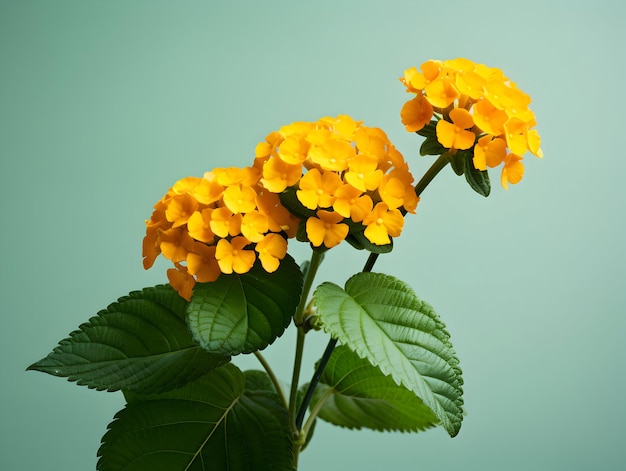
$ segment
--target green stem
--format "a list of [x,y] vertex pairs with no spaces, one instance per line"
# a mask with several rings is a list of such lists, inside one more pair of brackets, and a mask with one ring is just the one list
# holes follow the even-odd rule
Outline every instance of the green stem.
[[303,322],[303,317],[307,303],[309,293],[317,271],[323,258],[323,252],[319,250],[314,250],[307,270],[306,271],[305,278],[303,284],[302,292],[299,304],[294,315],[294,323],[299,327]]
[[415,186],[415,192],[418,197],[424,190],[434,178],[447,164],[451,162],[452,156],[447,152],[443,153],[445,154],[440,155],[437,159],[432,165],[426,172]]
[[324,369],[337,343],[337,339],[331,338],[319,363],[310,382],[297,415],[296,418],[296,426],[298,430],[302,430],[302,424],[305,413],[312,398],[315,389],[320,379]]
[[254,354],[261,364],[265,370],[273,384],[283,404],[287,409],[288,403],[286,397],[282,388],[277,378],[274,373],[269,364],[263,356],[259,351],[255,351]]
[[331,397],[334,392],[334,388],[329,388],[329,389],[324,396],[320,398],[320,399],[315,405],[311,411],[308,417],[306,422],[302,428],[302,434],[306,437],[311,427],[321,408],[326,400]]
[[304,330],[301,326],[297,326],[297,336],[293,371],[289,405],[289,416],[291,429],[294,436],[297,436],[299,431],[296,425],[297,392],[298,392],[299,379],[303,355],[305,336]]
[[[303,317],[307,303],[308,296],[316,274],[323,257],[323,252],[314,249],[305,277],[299,304],[294,315],[294,322],[297,328],[297,337],[294,363],[288,409],[289,413],[290,425],[295,438],[298,436],[298,429],[296,425],[297,394],[304,347],[305,333],[303,326]],[[294,452],[295,460],[297,460],[297,453]]]

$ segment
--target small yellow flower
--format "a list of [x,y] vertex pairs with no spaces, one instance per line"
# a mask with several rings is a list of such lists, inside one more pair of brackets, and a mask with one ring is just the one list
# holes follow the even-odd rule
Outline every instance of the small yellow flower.
[[173,262],[180,262],[186,260],[189,249],[193,243],[193,239],[189,236],[188,232],[181,227],[176,228],[172,228],[166,231],[161,232],[160,237],[160,250],[164,256]]
[[504,124],[504,135],[506,139],[507,146],[513,154],[522,155],[528,150],[528,143],[527,132],[528,128],[526,123],[520,119],[515,117],[511,117]]
[[270,156],[275,155],[277,147],[281,144],[284,138],[278,131],[274,131],[267,136],[266,141],[258,144],[255,149],[255,161],[258,160],[263,161],[267,160]]
[[430,60],[421,64],[420,68],[422,71],[421,73],[414,67],[407,69],[404,74],[404,78],[400,80],[407,86],[407,91],[416,92],[420,92],[438,78],[442,64],[438,61]]
[[161,254],[160,243],[160,235],[162,231],[170,228],[171,224],[165,219],[165,212],[163,208],[163,204],[160,202],[155,205],[155,209],[152,214],[151,219],[146,221],[146,234],[142,242],[142,247],[143,265],[146,270],[153,266],[155,259]]
[[515,184],[519,182],[522,178],[524,174],[524,167],[521,161],[522,157],[511,153],[506,156],[503,167],[501,177],[501,183],[504,188],[508,190],[508,183]]
[[258,211],[266,217],[268,221],[268,230],[272,232],[285,232],[289,238],[295,237],[300,219],[293,215],[281,204],[280,199],[277,194],[271,192],[263,189],[257,196],[257,203]]
[[384,131],[378,128],[371,128],[363,126],[358,128],[355,134],[355,143],[359,153],[373,156],[381,160],[385,159],[388,155],[393,147]]
[[456,75],[455,84],[461,95],[464,95],[476,101],[484,97],[484,87],[486,80],[477,73],[470,71],[460,72]]
[[346,184],[339,188],[335,193],[335,200],[333,204],[333,208],[335,212],[339,213],[342,217],[351,219],[355,222],[359,222],[363,220],[365,216],[371,212],[373,205],[372,198],[368,195],[364,195],[363,192],[355,188],[351,184]]
[[363,192],[375,190],[379,185],[383,177],[383,172],[378,167],[379,162],[377,158],[366,155],[358,155],[350,161],[348,166],[349,170],[343,175],[346,182]]
[[223,201],[226,207],[231,210],[234,214],[251,212],[256,208],[256,191],[249,186],[234,185],[228,187],[224,192],[223,197]]
[[330,121],[334,131],[340,138],[349,141],[354,139],[354,134],[358,127],[362,123],[356,121],[347,115],[338,115],[336,119],[332,118],[328,118]]
[[504,132],[504,124],[508,118],[507,113],[497,108],[488,100],[480,100],[473,108],[474,113],[473,116],[475,124],[484,132],[493,136],[498,136]]
[[287,251],[287,241],[281,235],[273,233],[269,233],[260,241],[256,245],[255,250],[257,251],[259,259],[265,271],[272,273],[277,270],[280,262],[285,256]]
[[524,93],[510,84],[502,80],[490,80],[492,81],[487,81],[484,87],[485,93],[485,97],[497,108],[501,110],[512,109],[522,109],[526,108],[530,102],[530,98]]
[[500,138],[493,138],[493,136],[485,135],[479,139],[474,149],[473,163],[475,168],[479,170],[486,170],[488,166],[492,168],[501,164],[506,156],[506,142]]
[[190,191],[190,195],[201,204],[205,205],[209,205],[220,200],[225,188],[214,180],[209,180],[203,177],[200,182]]
[[460,95],[458,90],[452,80],[445,78],[438,78],[430,84],[425,87],[425,96],[428,101],[433,107],[443,109],[452,104]]
[[401,121],[405,128],[409,132],[415,132],[420,130],[429,123],[433,116],[434,112],[432,105],[425,98],[422,94],[418,94],[412,99],[406,102],[401,109]]
[[173,227],[178,227],[187,223],[188,220],[198,207],[198,201],[190,195],[185,193],[186,194],[177,195],[171,198],[167,205],[165,212],[167,220],[173,223]]
[[241,226],[242,214],[234,214],[228,207],[222,207],[213,210],[211,214],[210,227],[213,233],[219,237],[224,238],[229,236],[235,236],[241,234]]
[[177,264],[175,268],[167,269],[167,275],[169,283],[178,293],[182,297],[189,302],[192,295],[192,291],[196,281],[193,276],[189,275],[186,268]]
[[439,120],[436,127],[437,139],[444,147],[451,149],[457,149],[462,150],[472,148],[476,137],[474,133],[467,130],[471,128],[474,124],[472,116],[467,110],[460,108],[456,108],[451,110],[449,115],[452,123],[443,120]]
[[209,243],[213,242],[214,238],[214,234],[211,229],[210,225],[213,208],[206,208],[202,210],[194,212],[189,219],[187,223],[188,233],[195,239],[202,242]]
[[395,209],[403,205],[406,192],[405,184],[398,178],[396,178],[388,174],[382,180],[378,192],[383,202],[389,207]]
[[349,160],[355,156],[356,152],[354,148],[347,142],[334,139],[329,139],[321,146],[316,146],[312,147],[309,153],[309,157],[312,162],[320,166],[324,169],[339,172],[347,169]]
[[317,218],[313,217],[308,218],[306,224],[306,231],[309,239],[313,246],[318,247],[324,244],[324,247],[331,248],[342,242],[346,237],[349,231],[348,225],[341,222],[343,218],[340,214],[320,209],[317,213]]
[[378,245],[385,245],[391,242],[389,236],[396,237],[400,235],[404,224],[404,219],[400,211],[396,209],[389,210],[387,204],[381,202],[376,205],[373,210],[362,222],[366,227],[364,234],[371,243]]
[[217,244],[215,255],[222,273],[229,274],[234,272],[240,274],[247,273],[253,265],[256,258],[254,250],[243,249],[251,243],[244,236],[239,236],[233,238],[230,242],[225,239],[220,239]]
[[319,208],[327,208],[333,205],[334,198],[334,193],[342,184],[341,179],[338,174],[331,171],[325,171],[322,173],[318,170],[313,168],[302,177],[299,184],[299,189],[297,192],[297,197],[304,206],[312,210]]
[[189,274],[195,277],[198,282],[211,282],[216,280],[220,275],[221,271],[215,256],[216,252],[216,247],[200,243],[194,243],[187,257],[187,269]]
[[300,164],[296,165],[292,165],[279,158],[271,158],[263,164],[263,175],[261,179],[261,183],[265,188],[274,193],[279,193],[283,191],[289,186],[291,186],[298,182],[302,174],[302,167]]
[[310,144],[299,136],[288,136],[280,145],[278,152],[279,157],[287,164],[300,166],[305,159],[306,159]]
[[534,129],[529,129],[527,132],[528,148],[533,154],[539,158],[543,158],[543,153],[540,147],[540,137],[538,131]]
[[264,234],[268,231],[269,227],[268,217],[255,210],[243,215],[240,228],[241,230],[241,234],[251,242],[259,242],[264,238]]

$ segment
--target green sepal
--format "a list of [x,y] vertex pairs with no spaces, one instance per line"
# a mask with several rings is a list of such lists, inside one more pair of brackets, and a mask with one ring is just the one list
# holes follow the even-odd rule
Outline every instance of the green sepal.
[[370,242],[365,235],[363,231],[356,231],[352,232],[352,229],[346,238],[346,240],[350,245],[359,250],[366,250],[372,253],[382,254],[391,252],[393,249],[393,239],[390,237],[391,242],[389,244],[381,245],[377,245]]
[[456,175],[460,176],[464,174],[466,169],[466,159],[463,151],[459,151],[457,150],[455,154],[452,155],[450,162],[452,168]]
[[319,401],[323,401],[318,414],[319,418],[332,424],[353,429],[367,428],[380,431],[421,431],[435,426],[438,422],[436,417],[420,398],[407,388],[396,383],[390,376],[386,376],[366,359],[361,358],[346,346],[337,346],[333,352],[322,374],[309,408],[314,409]]
[[134,394],[124,409],[117,413],[106,434],[98,453],[99,458],[97,469],[103,471],[117,471],[121,469],[128,471],[199,471],[209,469],[229,469],[241,471],[268,471],[277,470],[294,471],[291,433],[286,409],[275,392],[267,389],[267,382],[259,380],[259,375],[244,374],[232,364],[228,364],[179,389],[162,394],[144,395]]
[[286,255],[275,272],[269,273],[264,270],[258,261],[247,274],[223,274],[214,282],[196,284],[187,311],[187,323],[195,340],[208,351],[228,355],[253,352],[265,348],[281,335],[289,324],[299,302],[303,280],[302,272],[291,256]]
[[301,219],[298,224],[296,235],[296,239],[301,242],[310,242],[306,231],[306,219]]
[[441,155],[448,150],[439,142],[436,137],[429,137],[424,140],[420,147],[419,151],[421,156],[432,155]]
[[428,138],[435,138],[436,140],[436,127],[439,120],[437,119],[433,119],[425,126],[421,129],[417,131],[416,130],[416,134]]
[[298,187],[292,186],[287,188],[279,194],[279,198],[282,205],[286,208],[294,215],[302,219],[306,219],[310,217],[316,217],[316,211],[308,208],[303,205],[298,198],[297,195]]
[[459,363],[444,325],[431,306],[419,299],[407,284],[391,276],[375,273],[360,273],[349,279],[344,290],[332,283],[327,282],[320,285],[314,293],[318,319],[324,330],[373,365],[418,396],[435,415],[444,429],[453,437],[458,433],[463,417],[462,378]]
[[62,377],[97,390],[115,391],[121,389],[146,392],[162,392],[182,386],[230,360],[230,355],[210,353],[201,348],[194,340],[185,323],[186,302],[167,284],[132,292],[110,305],[70,334],[69,338],[64,339],[47,357],[29,366],[28,370],[35,370]]
[[479,194],[485,197],[489,196],[491,187],[490,180],[487,170],[480,170],[476,169],[473,163],[473,153],[468,151],[463,153],[465,161],[465,170],[464,174],[467,181],[471,188]]
[[436,127],[439,120],[432,119],[425,127],[415,133],[426,138],[420,147],[419,151],[421,156],[432,155],[441,155],[448,150],[438,141],[436,133]]

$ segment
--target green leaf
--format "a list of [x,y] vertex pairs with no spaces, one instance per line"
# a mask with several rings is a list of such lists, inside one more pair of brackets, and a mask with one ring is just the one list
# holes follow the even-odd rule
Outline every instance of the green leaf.
[[[259,388],[258,378],[250,379],[232,364],[228,364],[179,389],[162,394],[141,396],[135,395],[122,411],[118,412],[103,439],[103,443],[98,453],[99,458],[97,469],[104,471],[193,471],[228,469],[242,471],[294,470],[291,437],[287,413],[276,393]],[[254,389],[248,389],[246,383],[252,384]]]
[[257,370],[247,370],[243,372],[245,377],[246,391],[255,391],[276,392],[275,387],[270,378],[265,371]]
[[334,350],[324,371],[312,400],[311,410],[320,400],[324,401],[317,417],[336,425],[353,429],[368,428],[381,431],[418,431],[433,427],[439,422],[432,411],[411,391],[395,382],[391,377],[383,375],[379,368],[372,366],[368,360],[361,358],[346,346],[338,346]]
[[443,428],[453,437],[458,433],[463,418],[462,379],[457,357],[450,342],[445,326],[431,307],[419,299],[407,284],[391,276],[374,273],[360,273],[349,279],[344,290],[332,283],[326,282],[319,286],[314,294],[319,322],[326,331],[359,355],[414,393],[433,411]]
[[465,176],[466,180],[472,189],[481,195],[485,197],[489,196],[491,187],[489,176],[487,170],[482,171],[475,168],[473,162],[473,154],[470,152],[464,152],[465,164]]
[[439,142],[436,137],[427,137],[421,145],[419,151],[421,156],[432,155],[441,155],[446,152],[447,149],[442,145]]
[[456,175],[460,176],[464,174],[466,169],[466,160],[463,153],[461,151],[457,151],[454,155],[452,155],[451,161],[451,166]]
[[48,356],[28,367],[29,370],[35,370],[62,377],[94,389],[114,391],[121,389],[149,392],[160,392],[179,387],[203,375],[212,369],[229,361],[229,356],[212,354],[205,351],[194,341],[185,322],[187,303],[168,284],[133,292],[112,304],[82,325],[59,344]]
[[194,338],[208,351],[228,355],[253,352],[265,348],[281,335],[289,324],[300,299],[303,279],[301,271],[293,259],[288,254],[281,262],[279,268],[273,273],[266,272],[257,262],[247,274],[221,275],[215,282],[196,284],[187,313],[187,321]]

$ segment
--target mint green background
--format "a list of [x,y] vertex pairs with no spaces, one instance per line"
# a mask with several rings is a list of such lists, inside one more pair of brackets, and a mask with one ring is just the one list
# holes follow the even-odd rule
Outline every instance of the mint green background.
[[[410,217],[394,252],[381,258],[376,268],[404,279],[438,310],[449,328],[465,374],[467,416],[458,438],[450,439],[440,429],[421,434],[350,432],[319,423],[313,442],[301,458],[301,469],[618,470],[624,467],[625,382],[626,364],[622,346],[626,324],[626,225],[624,219],[624,62],[626,13],[622,2],[391,1],[242,2],[156,1],[0,1],[0,120],[1,300],[0,470],[94,470],[99,442],[115,412],[124,405],[121,394],[98,393],[40,373],[23,371],[77,326],[126,292],[165,281],[166,262],[145,273],[141,265],[142,226],[154,203],[175,180],[217,167],[250,164],[256,143],[282,124],[344,113],[386,130],[419,177],[431,161],[418,155],[419,138],[402,130],[398,110],[409,97],[397,79],[405,69],[431,58],[467,57],[502,69],[532,98],[546,158],[526,157],[526,178],[507,192],[496,184],[488,200],[477,195],[448,169],[425,192],[416,217]],[[340,283],[361,268],[366,256],[344,247],[332,251],[319,277]],[[294,334],[291,330],[266,352],[282,379],[288,380]],[[326,343],[321,333],[308,340],[306,376]],[[293,244],[295,257],[301,261],[308,251]],[[243,358],[238,364],[258,369],[256,362]]]

